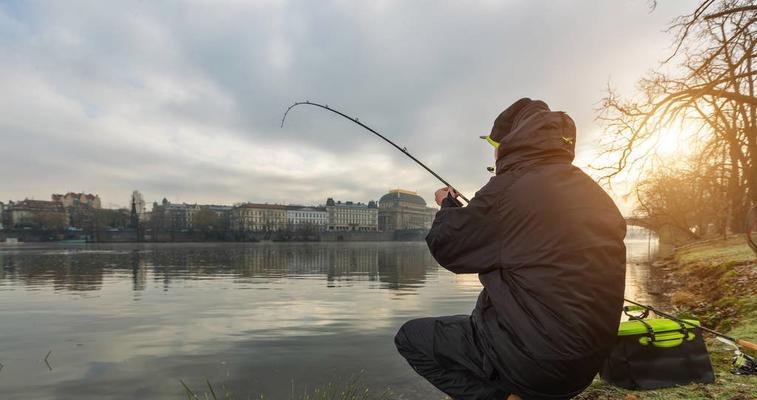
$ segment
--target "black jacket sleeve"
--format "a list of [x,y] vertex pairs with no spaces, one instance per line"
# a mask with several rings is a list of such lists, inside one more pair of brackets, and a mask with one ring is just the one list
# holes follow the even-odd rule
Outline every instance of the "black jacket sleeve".
[[439,264],[454,273],[480,273],[489,271],[498,267],[497,223],[495,194],[491,192],[490,183],[480,190],[467,206],[461,208],[460,203],[450,197],[444,199],[441,210],[437,213],[431,228],[426,238],[427,243],[432,254]]

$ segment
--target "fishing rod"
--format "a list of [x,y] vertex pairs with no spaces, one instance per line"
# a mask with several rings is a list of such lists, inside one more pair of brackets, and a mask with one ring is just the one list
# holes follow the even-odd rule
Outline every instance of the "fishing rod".
[[393,146],[426,170],[445,185],[450,188],[459,195],[459,197],[467,203],[471,202],[443,178],[407,151],[406,147],[401,147],[389,139],[360,121],[355,117],[351,117],[337,110],[321,104],[308,101],[296,102],[290,106],[288,108],[284,114],[281,123],[281,127],[283,128],[288,113],[295,107],[299,105],[308,105],[315,106],[339,115],[353,122],[374,134]]
[[730,344],[737,347],[740,346],[752,350],[757,351],[757,344],[741,339],[737,339],[726,335],[711,329],[676,317],[670,314],[661,311],[651,306],[646,305],[624,298],[625,301],[645,309],[653,312],[658,315],[692,327],[700,329],[715,336],[726,343]]
[[[363,123],[356,117],[351,117],[337,110],[325,105],[308,101],[296,102],[288,107],[282,118],[281,127],[283,128],[288,113],[295,107],[299,105],[308,105],[315,106],[339,115],[355,123],[379,137],[396,148],[418,164],[447,186],[456,191],[452,185],[408,152],[405,147],[401,147],[389,139]],[[717,337],[723,341],[736,347],[740,346],[757,351],[757,344],[752,343],[742,339],[737,339],[708,328],[684,320],[667,313],[660,311],[654,307],[645,305],[628,299],[623,299],[627,302],[653,312],[661,316],[695,328],[698,328]],[[469,200],[461,194],[458,195],[469,204]]]

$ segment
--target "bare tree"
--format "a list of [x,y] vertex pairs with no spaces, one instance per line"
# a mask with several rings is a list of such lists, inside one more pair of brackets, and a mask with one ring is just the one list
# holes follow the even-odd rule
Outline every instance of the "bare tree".
[[[675,49],[670,57],[662,62],[658,69],[639,81],[637,96],[623,97],[610,87],[601,104],[599,119],[607,127],[602,147],[604,164],[593,166],[601,173],[603,180],[610,183],[624,171],[634,176],[640,182],[653,171],[665,166],[666,162],[656,152],[657,144],[667,135],[676,134],[669,128],[677,127],[691,152],[696,154],[709,165],[718,164],[719,179],[727,175],[728,183],[724,200],[733,220],[743,217],[749,205],[757,203],[757,164],[754,159],[757,152],[757,98],[754,91],[756,73],[754,69],[757,8],[753,1],[739,0],[707,0],[701,2],[694,12],[676,19],[668,30],[675,35]],[[732,228],[741,226],[730,221]],[[704,175],[712,179],[713,175]]]
[[718,160],[698,155],[675,167],[659,167],[637,183],[635,190],[636,202],[635,217],[645,221],[645,225],[659,232],[666,229],[685,239],[698,239],[705,235],[724,232],[728,215],[724,200],[729,180],[726,171]]

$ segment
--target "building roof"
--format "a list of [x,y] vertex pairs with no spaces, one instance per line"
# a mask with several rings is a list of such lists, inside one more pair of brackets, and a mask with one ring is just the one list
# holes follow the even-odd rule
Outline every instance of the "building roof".
[[292,205],[289,205],[285,206],[286,209],[292,211],[312,211],[325,212],[327,208],[320,206],[312,206]]
[[366,204],[361,202],[345,201],[344,202],[340,201],[335,202],[332,198],[328,198],[326,204],[327,207],[332,207],[355,208],[376,208],[376,203],[372,200]]
[[276,204],[267,204],[249,203],[245,203],[236,206],[233,208],[243,208],[266,209],[270,209],[285,210],[286,208],[285,206]]
[[416,192],[400,189],[394,189],[380,198],[379,203],[382,204],[401,202],[406,202],[426,206],[426,201],[422,197],[418,196]]
[[396,189],[391,189],[390,188],[389,193],[393,193],[397,192],[398,193],[402,193],[410,195],[417,195],[417,192],[408,190],[407,189],[395,188]]

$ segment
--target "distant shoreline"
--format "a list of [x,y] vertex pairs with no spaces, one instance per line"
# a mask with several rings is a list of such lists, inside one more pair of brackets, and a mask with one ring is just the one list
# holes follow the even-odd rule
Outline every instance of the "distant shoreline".
[[413,230],[400,230],[384,232],[336,231],[317,232],[305,235],[289,232],[247,232],[242,235],[226,235],[221,237],[201,232],[161,232],[156,235],[142,233],[135,230],[107,231],[84,235],[73,235],[54,232],[22,231],[0,231],[0,244],[27,243],[51,243],[74,244],[107,243],[256,243],[263,242],[286,243],[352,242],[424,241],[427,232],[424,228]]

